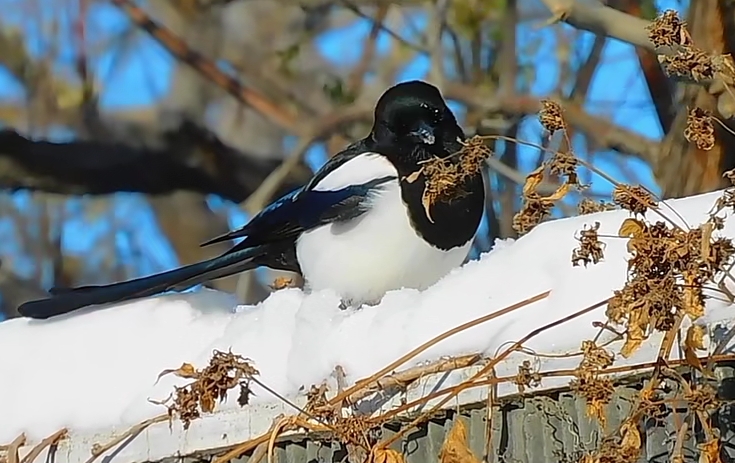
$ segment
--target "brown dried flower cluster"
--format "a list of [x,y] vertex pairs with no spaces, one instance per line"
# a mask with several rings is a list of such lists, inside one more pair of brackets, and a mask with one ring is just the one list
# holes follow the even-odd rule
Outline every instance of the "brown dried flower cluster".
[[632,186],[623,184],[619,184],[614,188],[612,196],[614,204],[635,214],[645,214],[649,208],[654,209],[658,207],[657,202],[651,193],[641,186]]
[[579,247],[575,248],[572,253],[572,262],[573,266],[578,266],[581,262],[586,266],[590,263],[597,264],[603,258],[604,244],[599,240],[598,231],[601,223],[597,222],[591,227],[586,226],[583,230],[579,232],[579,236],[575,238],[580,242]]
[[598,450],[592,454],[586,455],[580,460],[580,463],[636,463],[639,459],[643,444],[637,424],[631,421],[628,421],[620,427],[620,436],[608,437],[603,440]]
[[[546,161],[538,168],[527,175],[523,190],[523,203],[521,209],[513,218],[513,228],[519,233],[524,235],[546,218],[550,213],[556,202],[562,199],[574,188],[580,189],[577,171],[578,160],[573,153],[556,153],[551,159]],[[551,133],[565,129],[565,123],[562,116],[561,107],[555,102],[548,100],[543,100],[539,119],[542,125]],[[554,193],[544,197],[538,192],[538,188],[545,179],[546,170],[552,175],[565,177],[564,182]]]
[[518,368],[518,373],[513,381],[518,387],[520,393],[524,393],[526,388],[531,388],[538,387],[541,383],[542,378],[538,372],[532,370],[530,360],[524,360]]
[[606,420],[604,408],[610,401],[614,392],[613,382],[609,379],[600,376],[601,371],[613,364],[614,356],[591,341],[583,341],[582,345],[583,359],[575,372],[576,377],[570,384],[572,390],[584,397],[587,404],[587,414],[595,418],[604,426]]
[[666,46],[671,47],[678,45],[691,45],[691,38],[686,28],[686,23],[678,17],[678,13],[674,10],[669,9],[665,11],[654,20],[647,28],[651,42],[657,47],[662,47]]
[[419,170],[404,179],[409,183],[414,183],[422,174],[426,179],[424,191],[422,197],[422,202],[427,218],[432,222],[431,207],[438,201],[449,202],[454,199],[461,197],[464,193],[461,187],[467,179],[481,174],[482,168],[486,159],[491,156],[492,152],[481,136],[475,136],[466,141],[459,152],[447,158],[435,158],[422,162]]
[[329,404],[326,394],[328,390],[326,383],[319,386],[312,385],[307,395],[307,402],[304,407],[304,411],[311,416],[318,418],[322,421],[327,423],[332,422],[337,418],[337,408],[334,406]]
[[711,412],[718,408],[717,392],[713,387],[707,384],[703,384],[693,389],[683,396],[692,410],[704,412]]
[[680,20],[677,13],[673,10],[667,10],[648,26],[649,38],[656,47],[668,47],[672,49],[672,54],[658,55],[659,61],[666,72],[669,76],[698,82],[713,79],[720,69],[721,57],[710,55],[701,49],[694,46],[691,37],[686,28],[686,23]]
[[214,351],[213,357],[205,368],[198,371],[190,364],[186,363],[176,370],[167,370],[161,373],[159,377],[172,373],[179,377],[195,379],[192,383],[182,387],[175,387],[174,396],[161,403],[167,405],[170,419],[177,414],[183,423],[184,429],[188,429],[190,422],[200,417],[202,413],[212,413],[217,401],[221,402],[225,399],[229,390],[239,386],[240,390],[238,402],[241,406],[247,405],[251,394],[250,383],[252,378],[259,374],[250,361],[239,355],[228,352]]
[[628,250],[632,255],[628,263],[628,281],[622,290],[616,290],[608,305],[607,315],[611,321],[626,326],[625,336],[626,340],[621,352],[626,357],[632,354],[649,335],[652,330],[667,331],[674,326],[677,317],[686,315],[694,320],[704,314],[704,297],[702,286],[705,282],[713,280],[717,274],[725,271],[735,249],[729,238],[713,238],[711,225],[687,231],[677,228],[671,228],[661,221],[653,224],[631,218],[624,221],[619,232],[620,236],[629,237]]
[[684,131],[685,138],[691,143],[695,143],[698,149],[705,150],[711,150],[715,144],[715,130],[712,116],[710,112],[697,107],[695,107],[688,112],[686,127]]
[[540,101],[542,108],[539,114],[539,121],[544,128],[553,135],[557,131],[565,129],[565,123],[562,114],[561,106],[556,101],[545,99]]
[[700,49],[692,47],[686,47],[673,55],[659,55],[658,59],[668,76],[675,78],[697,82],[712,80],[717,73],[718,69],[712,56]]
[[616,205],[602,201],[596,201],[589,198],[583,198],[578,205],[578,213],[581,215],[585,215],[599,212],[603,212],[612,210],[616,209]]

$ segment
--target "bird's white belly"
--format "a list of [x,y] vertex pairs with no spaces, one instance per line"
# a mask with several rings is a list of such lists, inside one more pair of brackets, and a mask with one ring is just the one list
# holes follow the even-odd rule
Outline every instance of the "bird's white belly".
[[297,241],[296,252],[308,289],[314,290],[331,289],[337,292],[344,301],[354,304],[378,302],[387,291],[404,288],[424,289],[436,282],[454,268],[462,264],[470,249],[471,243],[447,251],[443,251],[428,244],[417,234],[410,224],[406,208],[400,196],[400,188],[396,180],[385,185],[383,190],[375,193],[370,211],[350,221],[322,226],[304,233]]

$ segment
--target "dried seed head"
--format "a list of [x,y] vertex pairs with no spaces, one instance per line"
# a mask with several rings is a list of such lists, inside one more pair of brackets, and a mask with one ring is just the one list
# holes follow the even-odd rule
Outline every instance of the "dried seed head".
[[594,226],[590,227],[585,226],[577,238],[580,243],[578,247],[573,250],[572,255],[572,262],[573,266],[578,266],[581,262],[586,266],[590,263],[597,264],[603,257],[604,243],[599,241],[598,232],[601,223],[596,222]]
[[568,182],[575,185],[579,183],[577,173],[578,159],[572,153],[564,152],[566,153],[556,152],[549,163],[549,170],[552,175],[562,175],[566,177]]
[[603,202],[605,201],[597,201],[587,198],[583,198],[578,205],[578,213],[582,215],[613,210],[616,208],[614,204]]
[[416,181],[422,174],[425,178],[425,186],[422,197],[422,202],[427,218],[431,221],[431,207],[438,201],[450,201],[466,194],[461,188],[468,179],[481,174],[485,160],[492,155],[492,151],[487,147],[482,137],[476,136],[464,143],[462,149],[457,153],[447,158],[433,158],[421,163],[420,170],[409,175],[405,180],[410,183]]
[[532,370],[530,361],[524,360],[518,368],[518,373],[513,381],[518,387],[520,393],[524,393],[526,387],[532,388],[540,385],[542,379],[540,374],[536,371]]
[[679,50],[675,55],[658,55],[659,61],[667,75],[673,78],[691,80],[695,82],[707,81],[714,78],[718,70],[714,57],[697,48],[691,47],[686,47]]
[[649,38],[653,44],[657,47],[681,45],[687,45],[692,41],[686,29],[686,23],[678,17],[678,13],[674,10],[669,9],[665,11],[654,20],[650,25],[646,27],[649,33]]
[[520,211],[513,217],[513,229],[521,234],[525,234],[537,225],[549,215],[554,205],[554,201],[542,197],[533,191],[525,196],[523,205]]
[[541,101],[542,108],[539,114],[539,121],[544,128],[552,134],[559,130],[565,130],[565,124],[562,115],[562,110],[560,105],[554,101],[545,99]]
[[239,387],[240,391],[238,402],[241,406],[248,405],[251,393],[250,382],[253,377],[259,374],[247,358],[228,352],[214,351],[214,355],[207,366],[200,371],[195,371],[188,363],[176,370],[166,370],[163,374],[173,373],[181,377],[194,378],[193,382],[183,387],[175,387],[174,398],[163,402],[167,404],[169,417],[173,418],[175,413],[183,422],[184,429],[188,429],[190,422],[200,417],[202,413],[212,413],[217,402],[225,399],[229,390]]
[[696,144],[697,148],[704,150],[709,150],[713,148],[715,144],[715,130],[711,113],[701,108],[695,107],[688,112],[686,127],[684,131],[684,136],[688,141]]
[[640,186],[634,186],[619,184],[614,189],[612,197],[614,203],[620,207],[636,214],[645,214],[648,209],[658,207],[657,203],[653,196],[647,190]]

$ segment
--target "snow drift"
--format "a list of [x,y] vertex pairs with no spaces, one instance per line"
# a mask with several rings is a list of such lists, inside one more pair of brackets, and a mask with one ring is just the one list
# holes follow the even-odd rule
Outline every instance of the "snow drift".
[[[187,382],[171,375],[156,379],[163,370],[177,367],[186,362],[202,368],[215,350],[231,351],[252,359],[264,384],[290,398],[329,377],[337,364],[343,367],[350,382],[368,376],[433,337],[460,324],[549,290],[549,297],[445,340],[405,364],[404,368],[444,356],[483,352],[490,355],[539,327],[605,299],[626,280],[626,240],[618,238],[601,238],[606,245],[604,261],[596,265],[574,267],[571,263],[572,250],[579,245],[575,237],[584,226],[600,222],[600,236],[615,236],[628,211],[611,211],[544,223],[517,241],[499,241],[492,251],[456,270],[426,291],[403,290],[388,293],[379,306],[355,311],[340,310],[338,296],[327,291],[307,295],[297,289],[279,290],[258,306],[237,306],[233,297],[213,291],[155,297],[94,310],[86,310],[45,321],[15,319],[0,324],[0,443],[8,443],[24,431],[31,444],[65,426],[72,437],[89,441],[89,435],[114,433],[166,410],[150,400],[163,400],[171,394],[174,385]],[[592,322],[605,320],[603,307],[531,339],[525,346],[540,353],[578,350],[581,342],[598,334]],[[721,192],[667,202],[690,225],[702,223]],[[706,322],[732,319],[726,302],[708,301]],[[525,355],[515,354],[498,367],[498,374],[514,375]],[[574,368],[580,359],[543,359],[540,368]],[[254,407],[263,407],[278,400],[255,385]],[[650,359],[654,342],[645,344],[627,363]],[[734,238],[735,226],[730,220],[721,234]],[[234,400],[228,400],[218,410],[240,409]],[[543,382],[544,387],[567,384],[569,379]],[[500,393],[514,392],[514,388],[505,388]]]

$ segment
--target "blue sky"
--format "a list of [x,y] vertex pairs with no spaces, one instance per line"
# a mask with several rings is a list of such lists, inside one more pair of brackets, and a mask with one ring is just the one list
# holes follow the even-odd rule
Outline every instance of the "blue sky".
[[[177,265],[176,258],[166,240],[159,232],[151,210],[138,194],[118,194],[115,199],[115,208],[100,218],[85,217],[66,221],[62,231],[62,240],[65,250],[73,254],[83,254],[102,237],[110,234],[110,224],[128,224],[127,228],[116,233],[115,239],[120,258],[132,262],[137,274],[147,274]],[[162,98],[166,93],[174,62],[167,52],[142,32],[135,31],[133,46],[113,48],[92,59],[91,69],[102,85],[100,99],[103,109],[112,110],[151,104]],[[647,136],[658,138],[662,135],[631,46],[610,39],[590,91],[590,101],[586,108],[591,113],[612,118],[616,123]],[[536,95],[544,95],[553,90],[559,70],[553,58],[555,51],[554,33],[548,28],[539,30],[536,24],[530,24],[518,33],[518,49],[538,48],[534,56],[535,76],[529,92]],[[327,33],[318,39],[319,46],[325,56],[344,65],[357,61],[362,47],[357,46],[368,34],[371,25],[363,21],[356,25]],[[127,20],[115,7],[105,3],[95,3],[90,12],[88,32],[90,44],[131,32]],[[20,275],[30,275],[33,270],[33,259],[18,252],[17,232],[11,220],[0,216],[0,238],[10,238],[0,240],[0,254]],[[52,45],[40,39],[39,28],[11,10],[3,18],[3,22],[21,28],[28,38],[28,49],[35,56],[45,56]],[[5,70],[0,70],[0,99],[18,101],[23,99],[22,88]],[[236,206],[212,197],[210,203],[214,210],[227,214],[233,227],[241,225],[247,218]],[[428,68],[427,59],[419,58],[405,66],[398,80],[424,77]],[[649,167],[631,158],[625,168],[635,174],[644,185],[656,189]],[[69,73],[74,59],[74,45],[70,42],[60,44],[60,58],[55,64],[61,72]],[[623,176],[613,165],[614,153],[602,153],[594,160],[599,167],[614,176]],[[520,138],[537,142],[540,128],[535,119],[531,118],[521,127]],[[529,169],[536,157],[538,151],[521,146],[519,154],[522,169]],[[30,193],[20,192],[12,195],[12,204],[19,210],[28,210],[31,204]],[[594,37],[585,33],[572,54],[583,56],[589,51]],[[62,206],[69,216],[84,209],[85,199],[72,199]],[[71,37],[69,17],[55,17],[61,37]],[[308,158],[315,168],[323,161],[326,154],[321,147],[315,147]],[[390,39],[383,34],[378,41],[378,53],[387,50]],[[601,193],[610,189],[605,182],[595,178],[594,185]],[[48,137],[64,138],[70,135],[61,131],[53,131]],[[660,2],[660,6],[678,8],[671,2]],[[584,147],[575,140],[576,149],[583,153]]]

